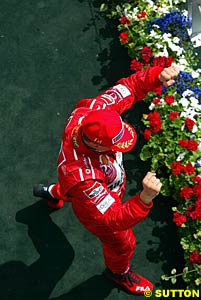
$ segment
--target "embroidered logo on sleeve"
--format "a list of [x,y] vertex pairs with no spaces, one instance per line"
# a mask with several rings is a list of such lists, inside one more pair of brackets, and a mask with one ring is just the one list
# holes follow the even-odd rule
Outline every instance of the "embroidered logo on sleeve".
[[109,193],[101,202],[96,205],[97,208],[103,215],[107,210],[115,201],[115,200]]
[[131,95],[131,93],[127,87],[121,84],[119,84],[115,86],[114,85],[113,89],[116,90],[121,94],[122,98],[124,98],[130,95]]
[[92,199],[96,197],[102,192],[104,188],[100,183],[96,182],[92,185],[92,186],[87,189],[83,191],[86,196],[90,199]]

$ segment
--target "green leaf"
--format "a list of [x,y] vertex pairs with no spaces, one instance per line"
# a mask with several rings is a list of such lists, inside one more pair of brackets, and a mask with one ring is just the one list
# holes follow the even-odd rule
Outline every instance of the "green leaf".
[[175,284],[177,281],[178,280],[174,277],[172,278],[171,279],[172,284]]
[[188,267],[186,267],[183,269],[183,273],[186,274],[188,273]]
[[102,3],[100,7],[100,12],[105,12],[108,8],[108,6],[104,3]]
[[171,274],[176,274],[176,269],[172,269]]
[[140,159],[144,161],[145,161],[152,156],[148,146],[147,145],[143,146],[143,147],[140,154]]
[[161,278],[162,280],[169,281],[169,277],[166,275],[162,275]]

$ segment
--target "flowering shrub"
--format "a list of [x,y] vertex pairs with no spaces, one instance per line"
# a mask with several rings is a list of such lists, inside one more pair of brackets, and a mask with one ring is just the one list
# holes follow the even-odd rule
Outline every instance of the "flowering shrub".
[[151,169],[156,171],[163,184],[161,193],[166,196],[173,196],[178,206],[172,208],[173,212],[173,221],[178,227],[181,245],[184,251],[185,267],[182,274],[176,274],[174,269],[170,277],[164,275],[163,279],[167,280],[171,278],[174,284],[177,276],[182,275],[189,288],[197,288],[201,283],[201,164],[201,106],[200,102],[201,96],[201,70],[196,68],[198,60],[190,39],[191,23],[186,10],[179,9],[181,3],[186,0],[165,1],[153,0],[135,1],[123,1],[108,1],[101,5],[101,10],[106,12],[108,16],[119,20],[118,26],[120,43],[128,49],[128,53],[131,60],[130,67],[132,71],[136,72],[150,66],[156,66],[167,67],[177,63],[180,69],[180,73],[174,84],[167,88],[160,88],[154,93],[149,93],[145,100],[149,105],[149,113],[143,115],[142,121],[146,127],[144,131],[144,138],[146,142],[141,151],[140,156],[142,160],[150,160]]

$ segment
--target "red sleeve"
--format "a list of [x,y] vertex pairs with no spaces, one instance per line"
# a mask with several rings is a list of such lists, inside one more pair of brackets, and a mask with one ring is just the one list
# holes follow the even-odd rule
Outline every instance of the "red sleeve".
[[75,212],[80,220],[84,223],[89,222],[95,226],[104,226],[109,227],[113,230],[119,231],[128,229],[140,222],[147,216],[153,204],[147,205],[142,202],[138,194],[128,199],[125,203],[121,203],[121,200],[115,192],[111,192],[104,183],[92,180],[90,180],[78,184],[77,186],[70,191],[71,199],[72,204]]
[[93,109],[108,109],[117,111],[120,114],[132,107],[136,102],[142,100],[146,96],[148,92],[153,91],[162,86],[162,84],[158,77],[161,72],[164,69],[160,67],[151,67],[131,75],[130,77],[120,79],[117,84],[112,87],[95,98],[86,99],[82,99],[77,103],[76,108],[84,106]]
[[140,193],[134,196],[133,196],[127,200],[124,204],[118,205],[113,205],[105,216],[105,222],[115,230],[125,230],[137,224],[146,218],[149,213],[149,212],[153,205],[153,202],[149,205],[144,204],[141,200],[139,194],[140,196]]

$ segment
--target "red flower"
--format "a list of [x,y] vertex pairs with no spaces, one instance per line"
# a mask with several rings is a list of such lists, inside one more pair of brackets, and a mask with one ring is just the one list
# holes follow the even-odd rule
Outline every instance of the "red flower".
[[187,140],[181,139],[183,140],[178,140],[179,145],[184,148],[187,148],[188,144],[188,140]]
[[187,130],[192,130],[194,125],[195,125],[195,121],[191,120],[190,118],[186,118],[185,121],[185,126],[189,129]]
[[197,197],[201,197],[201,184],[196,184],[195,186],[194,184],[193,190],[193,194]]
[[201,199],[199,198],[195,203],[195,208],[194,215],[195,219],[201,220]]
[[119,38],[122,44],[123,43],[127,43],[128,41],[128,33],[126,32],[121,32],[119,36]]
[[192,175],[194,173],[195,169],[190,161],[189,163],[187,163],[184,169],[184,172],[190,175]]
[[119,20],[121,24],[126,24],[130,25],[131,23],[129,19],[125,16],[122,16]]
[[150,47],[146,46],[145,45],[141,51],[141,55],[143,60],[147,63],[149,63],[149,62],[153,55],[152,49]]
[[194,220],[201,220],[201,199],[199,198],[195,203],[195,205],[188,206],[186,209],[186,214],[187,216],[192,218]]
[[178,176],[181,172],[186,173],[190,175],[192,175],[193,174],[195,170],[194,167],[191,162],[187,163],[184,167],[181,162],[177,161],[176,161],[172,163],[171,166],[173,176]]
[[136,16],[140,19],[141,18],[143,18],[147,16],[147,13],[144,11],[143,11],[139,12],[140,13]]
[[150,113],[148,116],[148,119],[150,123],[150,125],[155,133],[159,132],[162,128],[162,124],[160,118],[160,113],[156,112],[152,112],[154,113]]
[[186,200],[189,199],[190,199],[190,198],[193,193],[193,189],[189,187],[186,186],[184,187],[180,190],[180,196],[186,199]]
[[137,60],[135,59],[134,58],[131,62],[130,67],[131,70],[136,71],[141,71],[143,67],[143,64]]
[[201,177],[198,175],[196,175],[196,176],[192,178],[194,182],[196,182],[201,183]]
[[189,217],[191,217],[191,214],[194,208],[194,205],[191,205],[187,207],[186,210],[186,215]]
[[176,161],[172,163],[171,166],[173,176],[178,176],[182,171],[183,167],[181,163],[181,162]]
[[192,212],[191,212],[190,216],[192,219],[193,220],[201,220],[201,209],[196,209]]
[[151,135],[151,130],[149,129],[145,129],[144,132],[144,138],[145,140],[149,140]]
[[170,57],[161,56],[157,56],[159,57],[155,57],[153,61],[153,66],[159,66],[165,68],[171,66],[173,61],[173,58],[169,56]]
[[154,104],[160,103],[161,98],[160,100],[160,98],[156,98],[151,102]]
[[181,139],[183,140],[178,140],[179,145],[184,148],[188,148],[187,149],[192,151],[196,151],[199,145],[196,141],[191,140],[187,140]]
[[186,216],[178,212],[174,212],[173,217],[173,222],[175,222],[177,226],[181,226],[183,223],[186,223]]
[[173,120],[179,116],[179,113],[177,112],[170,112],[169,116],[170,120]]
[[198,250],[193,250],[190,255],[189,257],[189,261],[192,263],[201,264],[201,254],[200,256]]
[[188,145],[187,149],[194,151],[196,151],[199,145],[196,141],[190,140],[188,141]]
[[174,103],[174,96],[170,95],[166,95],[165,98],[165,100],[167,104],[171,104]]

